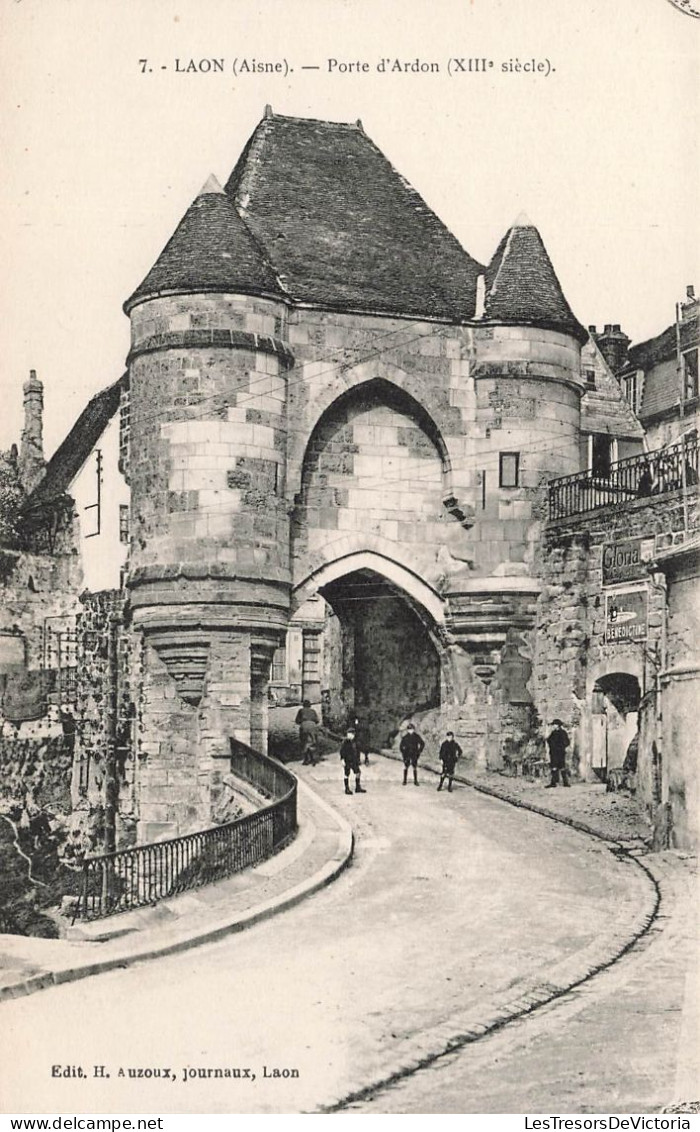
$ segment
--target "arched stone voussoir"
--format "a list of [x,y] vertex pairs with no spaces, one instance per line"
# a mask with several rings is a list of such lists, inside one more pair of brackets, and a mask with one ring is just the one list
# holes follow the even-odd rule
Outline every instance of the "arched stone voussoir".
[[599,659],[595,664],[591,665],[587,675],[587,683],[591,692],[599,681],[607,677],[619,674],[625,674],[636,678],[641,688],[645,681],[645,670],[644,649],[639,645],[634,645],[635,652],[619,650],[619,653],[614,656],[606,656]]
[[400,391],[405,395],[407,415],[413,416],[433,442],[442,464],[446,491],[450,488],[452,457],[448,441],[451,435],[461,435],[462,429],[460,413],[423,380],[382,359],[377,359],[346,368],[339,366],[334,372],[332,381],[324,383],[320,389],[308,388],[309,397],[301,419],[290,434],[287,470],[287,489],[290,499],[300,490],[304,460],[309,443],[322,419],[338,402],[381,383]]
[[406,594],[414,604],[424,611],[436,626],[444,626],[445,618],[444,601],[434,587],[418,574],[407,561],[403,561],[395,545],[377,536],[351,536],[335,542],[325,558],[321,552],[317,552],[312,566],[307,562],[299,569],[297,582],[292,591],[291,608],[292,616],[307,599],[315,594],[326,585],[352,572],[364,569],[371,570],[391,583]]

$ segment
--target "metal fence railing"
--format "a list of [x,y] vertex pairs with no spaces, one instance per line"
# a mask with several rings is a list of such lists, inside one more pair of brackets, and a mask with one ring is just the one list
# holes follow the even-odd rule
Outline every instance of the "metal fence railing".
[[297,778],[282,765],[232,739],[231,772],[273,799],[269,805],[225,824],[179,837],[88,858],[83,861],[82,885],[75,918],[92,920],[116,913],[154,904],[161,900],[224,878],[262,861],[282,849],[293,837],[297,828]]
[[651,497],[698,484],[698,437],[695,435],[661,449],[622,460],[612,464],[605,475],[595,475],[588,471],[552,480],[548,487],[549,519],[555,520],[639,498]]

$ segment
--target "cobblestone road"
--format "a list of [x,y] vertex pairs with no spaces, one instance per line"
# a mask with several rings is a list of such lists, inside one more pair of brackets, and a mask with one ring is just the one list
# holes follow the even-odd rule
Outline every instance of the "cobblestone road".
[[[358,835],[354,865],[329,888],[286,914],[216,944],[7,1003],[1,1007],[0,1057],[14,1068],[4,1082],[3,1105],[6,1111],[306,1112],[334,1102],[445,1045],[459,1032],[465,1015],[516,999],[531,982],[622,938],[651,896],[649,879],[629,861],[617,859],[601,842],[467,789],[437,794],[433,778],[403,788],[399,765],[380,759],[363,773],[367,795],[343,796],[340,760],[331,756],[309,772],[308,781],[352,821]],[[446,1097],[441,1085],[432,1111],[491,1111],[491,1096],[475,1088]],[[250,1068],[257,1078],[181,1077],[185,1067],[208,1069]],[[110,1078],[52,1077],[53,1066],[105,1066]],[[529,1100],[538,1110],[538,1081],[550,1099],[547,1063],[539,1065]],[[176,1079],[119,1076],[129,1069],[171,1069]],[[618,1040],[601,1028],[598,1041],[614,1055]],[[263,1076],[266,1071],[298,1070],[299,1077]],[[500,1074],[492,1065],[491,1085]],[[402,1112],[401,1101],[387,1111]]]
[[447,1056],[359,1104],[349,1105],[349,1111],[384,1113],[473,1112],[655,1113],[670,1105],[697,1102],[700,1092],[700,1038],[698,1000],[698,909],[696,876],[693,863],[668,853],[654,858],[652,866],[664,889],[661,913],[651,930],[623,959],[576,991],[453,1055]]

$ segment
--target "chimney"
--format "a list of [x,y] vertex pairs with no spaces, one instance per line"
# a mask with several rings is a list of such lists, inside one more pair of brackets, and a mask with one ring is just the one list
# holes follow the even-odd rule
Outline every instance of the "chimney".
[[29,380],[24,384],[24,427],[22,431],[18,466],[21,482],[27,492],[31,492],[42,477],[45,467],[42,436],[43,430],[43,384],[37,377],[35,370],[30,370]]
[[693,302],[695,299],[695,292],[694,285],[688,285],[686,288],[686,297],[689,302]]
[[612,372],[618,373],[625,364],[630,339],[621,329],[620,324],[605,324],[604,331],[594,335],[598,347]]
[[477,320],[484,318],[486,294],[485,276],[481,274],[477,276],[476,287],[475,310],[474,318]]

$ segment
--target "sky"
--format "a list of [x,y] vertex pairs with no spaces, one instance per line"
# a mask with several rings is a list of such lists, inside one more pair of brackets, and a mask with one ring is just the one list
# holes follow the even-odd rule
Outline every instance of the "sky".
[[[0,313],[2,332],[0,449],[20,440],[23,383],[32,367],[45,384],[45,451],[52,454],[92,395],[121,376],[129,346],[129,324],[121,305],[145,275],[211,172],[224,182],[268,103],[280,114],[345,121],[361,118],[366,132],[476,259],[487,262],[510,223],[524,210],[540,230],[573,311],[583,324],[619,323],[635,342],[654,335],[671,323],[688,284],[700,285],[698,258],[700,21],[681,11],[676,0],[327,0],[0,0],[0,150],[3,154]],[[281,73],[255,73],[252,62],[279,64]],[[392,69],[394,61],[429,65],[422,71]],[[222,60],[223,69],[201,70],[199,60]],[[468,58],[486,60],[486,71],[468,69]],[[540,72],[514,68],[534,62]]]

